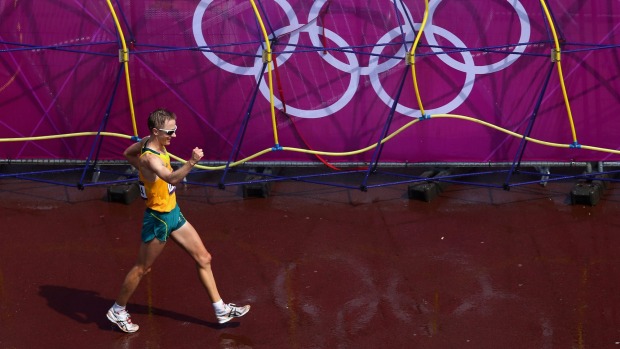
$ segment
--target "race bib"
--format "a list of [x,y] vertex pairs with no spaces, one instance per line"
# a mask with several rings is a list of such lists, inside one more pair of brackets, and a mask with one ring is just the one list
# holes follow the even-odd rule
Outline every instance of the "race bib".
[[140,196],[144,199],[146,200],[147,199],[146,190],[143,182],[141,181],[139,181],[138,184],[139,184]]

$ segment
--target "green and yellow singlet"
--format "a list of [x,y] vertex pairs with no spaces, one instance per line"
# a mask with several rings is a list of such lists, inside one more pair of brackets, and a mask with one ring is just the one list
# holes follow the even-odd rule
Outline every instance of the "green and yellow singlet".
[[[170,184],[158,177],[152,182],[144,178],[140,171],[139,180],[140,191],[142,198],[146,200],[147,207],[158,212],[170,212],[176,205],[176,193],[175,195],[176,186]],[[142,147],[141,156],[147,153],[151,153],[157,155],[164,163],[166,168],[167,168],[172,172],[173,170],[170,163],[170,158],[168,154],[155,151],[146,147]]]

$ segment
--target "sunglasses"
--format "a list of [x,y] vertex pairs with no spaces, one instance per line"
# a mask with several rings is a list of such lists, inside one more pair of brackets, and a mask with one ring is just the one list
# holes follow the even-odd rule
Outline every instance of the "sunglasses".
[[176,133],[177,127],[176,125],[174,128],[175,129],[170,130],[162,129],[158,129],[158,130],[163,132],[169,136],[171,136]]

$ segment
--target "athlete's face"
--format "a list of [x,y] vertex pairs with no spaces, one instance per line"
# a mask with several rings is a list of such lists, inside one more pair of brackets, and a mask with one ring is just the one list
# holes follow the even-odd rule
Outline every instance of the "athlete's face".
[[158,138],[163,145],[169,145],[172,138],[177,136],[176,135],[176,128],[177,130],[176,121],[174,120],[170,119],[165,122],[164,127],[157,129],[156,130],[156,134]]

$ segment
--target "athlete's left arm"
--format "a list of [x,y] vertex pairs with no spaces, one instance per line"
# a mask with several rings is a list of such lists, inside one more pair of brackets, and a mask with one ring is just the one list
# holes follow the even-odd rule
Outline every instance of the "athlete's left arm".
[[203,156],[203,150],[199,148],[194,148],[192,152],[191,158],[183,164],[184,165],[172,172],[168,169],[160,158],[155,156],[148,156],[148,166],[150,170],[163,180],[173,185],[176,185],[183,180],[192,169],[200,160]]

